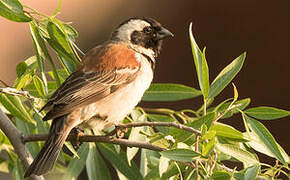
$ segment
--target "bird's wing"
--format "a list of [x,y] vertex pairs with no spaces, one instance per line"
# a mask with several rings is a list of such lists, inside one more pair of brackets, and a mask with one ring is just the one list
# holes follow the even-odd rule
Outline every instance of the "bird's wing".
[[117,62],[120,61],[120,54],[123,55],[127,53],[126,60],[128,64],[128,58],[131,58],[131,62],[136,61],[136,59],[133,52],[126,48],[121,49],[119,48],[115,49],[116,53],[110,51],[115,48],[110,48],[106,49],[102,48],[93,50],[95,52],[89,52],[87,56],[85,57],[83,66],[77,71],[71,74],[57,90],[53,94],[47,103],[42,109],[50,110],[42,120],[47,120],[56,118],[69,113],[75,109],[92,103],[97,101],[107,96],[113,92],[120,88],[124,85],[129,83],[133,81],[138,73],[140,68],[138,62],[134,65],[130,66],[124,66],[124,63],[118,63],[123,65],[121,66],[115,66],[109,67],[109,65],[116,65]]

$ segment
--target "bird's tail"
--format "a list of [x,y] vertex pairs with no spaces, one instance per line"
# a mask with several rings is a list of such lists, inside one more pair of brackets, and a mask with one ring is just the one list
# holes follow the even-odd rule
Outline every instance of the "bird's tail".
[[24,175],[25,178],[30,176],[31,174],[40,175],[44,174],[48,172],[52,169],[55,162],[66,139],[70,132],[71,128],[67,126],[65,122],[66,116],[63,116],[53,120],[50,130],[48,138],[45,143],[43,147],[36,157],[32,163],[27,169]]

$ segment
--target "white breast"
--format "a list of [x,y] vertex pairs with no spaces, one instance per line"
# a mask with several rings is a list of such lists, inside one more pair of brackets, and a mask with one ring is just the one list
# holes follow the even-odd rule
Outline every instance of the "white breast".
[[[118,122],[124,119],[140,101],[144,93],[149,87],[152,81],[153,77],[153,73],[151,65],[148,61],[142,54],[136,53],[135,56],[140,61],[141,65],[140,69],[136,78],[136,79],[129,84],[113,93],[105,98],[84,108],[83,113],[82,113],[86,119],[82,119],[87,122],[81,126],[88,126],[91,128],[103,129],[106,124],[112,125],[112,123]],[[106,121],[98,119],[89,119],[92,117],[96,115],[103,117],[107,116]]]

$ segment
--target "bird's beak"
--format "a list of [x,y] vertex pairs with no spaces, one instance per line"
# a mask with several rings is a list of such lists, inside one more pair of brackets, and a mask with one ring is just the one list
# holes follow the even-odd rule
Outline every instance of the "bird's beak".
[[161,30],[158,31],[157,36],[158,40],[161,40],[168,37],[173,37],[174,36],[173,33],[172,33],[168,30],[163,27],[162,26]]

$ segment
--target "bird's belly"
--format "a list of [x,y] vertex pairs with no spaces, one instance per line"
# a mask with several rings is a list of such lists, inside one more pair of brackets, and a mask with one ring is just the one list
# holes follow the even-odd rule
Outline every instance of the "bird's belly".
[[140,101],[144,93],[149,87],[153,78],[153,73],[150,67],[150,71],[140,72],[140,73],[133,82],[130,83],[119,89],[105,98],[98,101],[89,105],[83,109],[82,114],[83,123],[79,126],[84,128],[101,129],[107,128],[115,123],[120,121],[124,119]]

